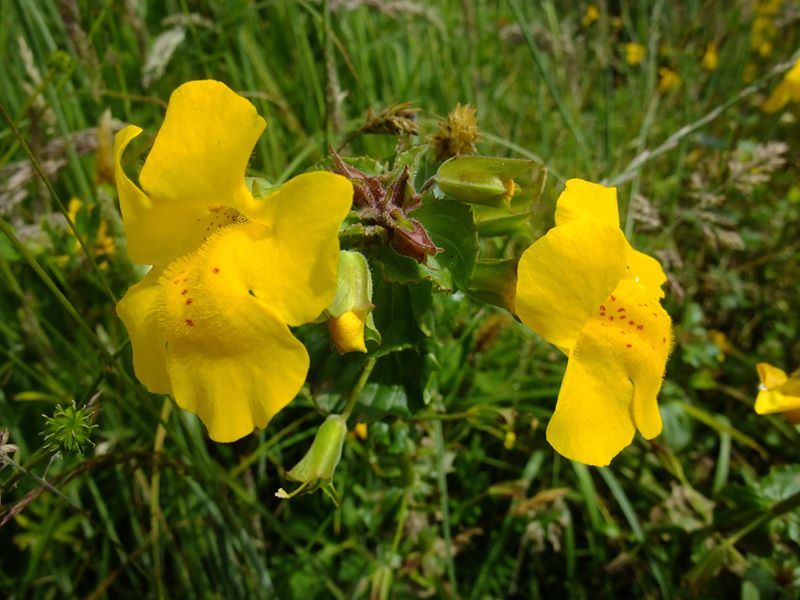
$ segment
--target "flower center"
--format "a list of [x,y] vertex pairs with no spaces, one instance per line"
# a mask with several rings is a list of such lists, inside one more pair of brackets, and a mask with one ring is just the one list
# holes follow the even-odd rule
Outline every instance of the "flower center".
[[207,216],[197,221],[205,221],[204,241],[207,239],[216,232],[230,225],[236,224],[247,223],[248,219],[236,209],[222,205],[217,205],[208,207],[209,212]]

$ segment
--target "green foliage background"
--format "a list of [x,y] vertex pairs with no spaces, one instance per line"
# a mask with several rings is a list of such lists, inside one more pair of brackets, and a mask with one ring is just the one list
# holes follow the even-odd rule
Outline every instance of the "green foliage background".
[[[757,388],[756,363],[765,360],[790,371],[800,366],[800,210],[798,106],[767,116],[758,107],[779,78],[770,68],[791,58],[800,43],[798,1],[785,1],[769,17],[777,28],[768,54],[751,45],[754,18],[769,3],[700,1],[603,3],[599,21],[582,24],[587,5],[573,2],[254,1],[0,1],[0,103],[19,135],[4,121],[0,128],[0,317],[0,426],[19,449],[0,463],[0,593],[7,598],[243,597],[366,598],[692,597],[792,598],[800,594],[800,516],[782,501],[800,492],[800,432],[780,416],[759,417],[751,410]],[[618,183],[626,233],[640,250],[659,256],[671,279],[666,305],[676,325],[676,341],[661,399],[665,432],[651,443],[639,438],[606,469],[587,468],[558,457],[543,438],[565,364],[563,356],[499,309],[482,306],[459,294],[431,297],[426,283],[411,287],[377,283],[375,320],[386,342],[416,340],[378,364],[357,413],[370,423],[366,440],[349,435],[335,481],[342,501],[338,509],[321,493],[280,501],[273,496],[327,414],[354,384],[364,358],[333,356],[325,331],[310,326],[300,332],[313,357],[308,387],[267,429],[229,446],[209,443],[198,420],[143,390],[133,377],[126,335],[113,304],[141,274],[126,258],[113,188],[103,181],[95,130],[102,113],[145,127],[140,156],[156,134],[170,91],[186,80],[216,78],[249,97],[269,123],[251,161],[252,173],[279,183],[325,158],[327,144],[336,145],[364,123],[366,112],[409,100],[420,108],[421,141],[459,101],[477,106],[485,154],[530,158],[549,167],[548,185],[531,218],[536,236],[550,227],[555,197],[568,176]],[[73,402],[94,411],[93,447],[58,454],[46,443],[44,417]],[[93,269],[64,224],[57,202],[82,199],[77,231],[93,247],[104,218],[118,248]],[[631,170],[631,160],[722,105],[725,111]],[[398,140],[386,135],[356,137],[349,153],[389,158]],[[483,240],[483,252],[512,257],[531,243],[531,231],[504,242]],[[34,174],[20,141],[24,139],[55,187],[57,201]],[[658,92],[659,66],[675,69],[684,81],[678,89]],[[626,64],[624,44],[633,41],[648,47],[642,65]],[[719,45],[719,68],[709,72],[701,62],[708,43]],[[751,75],[761,87],[742,94]],[[393,320],[380,307],[395,306]]]

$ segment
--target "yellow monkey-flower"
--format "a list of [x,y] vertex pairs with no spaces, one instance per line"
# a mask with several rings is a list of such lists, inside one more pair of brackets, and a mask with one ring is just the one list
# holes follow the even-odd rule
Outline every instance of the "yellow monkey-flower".
[[795,373],[790,376],[783,370],[767,363],[757,363],[757,371],[760,379],[759,392],[756,399],[754,408],[756,413],[760,415],[778,413],[784,413],[788,420],[793,423],[800,422],[800,373]]
[[569,358],[554,414],[547,428],[547,439],[559,453],[571,459],[591,465],[603,466],[632,441],[636,428],[648,439],[659,435],[662,425],[657,400],[671,343],[671,320],[660,304],[665,274],[656,260],[632,248],[619,227],[616,189],[572,178],[558,200],[555,217],[556,226],[524,252],[519,262],[516,298],[516,311],[521,320],[543,338],[559,347]]
[[193,81],[180,86],[170,98],[166,116],[140,174],[138,187],[122,170],[121,157],[127,145],[142,129],[128,125],[115,138],[115,173],[130,259],[153,267],[120,301],[116,310],[130,333],[136,375],[152,393],[172,393],[178,405],[200,417],[214,441],[231,442],[266,424],[302,387],[309,365],[308,353],[288,328],[316,319],[334,297],[339,250],[338,229],[352,203],[352,186],[345,178],[325,171],[296,176],[266,198],[254,198],[245,184],[245,171],[251,151],[266,125],[251,103],[218,81]]

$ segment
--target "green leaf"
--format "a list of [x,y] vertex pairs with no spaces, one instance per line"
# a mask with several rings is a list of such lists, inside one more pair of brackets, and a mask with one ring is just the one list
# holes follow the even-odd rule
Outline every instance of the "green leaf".
[[427,259],[426,264],[422,266],[439,288],[450,291],[457,289],[467,290],[478,253],[478,238],[471,210],[468,206],[453,200],[431,200],[410,215],[423,225],[431,239],[443,252]]
[[402,416],[409,417],[408,400],[404,387],[399,384],[368,383],[364,388],[354,412],[359,422],[371,423],[379,421],[388,415]]
[[396,351],[418,347],[421,341],[426,337],[420,323],[430,309],[432,301],[432,285],[428,282],[411,285],[404,285],[378,280],[375,284],[373,299],[375,306],[373,313],[376,328],[380,331],[383,339],[382,345],[369,356],[377,358]]
[[414,182],[420,166],[421,161],[429,149],[429,145],[425,144],[410,148],[400,153],[395,157],[392,170],[398,174],[406,167],[409,169],[410,181]]
[[422,224],[433,242],[444,251],[432,256],[427,256],[425,264],[420,264],[411,258],[398,253],[389,246],[374,244],[370,254],[380,266],[384,280],[401,284],[412,284],[431,280],[440,290],[449,291],[468,288],[478,253],[478,243],[476,230],[470,207],[452,200],[430,200],[414,212],[410,215]]
[[354,411],[358,421],[363,421],[368,423],[380,420],[389,415],[408,417],[422,409],[426,404],[425,389],[431,378],[434,366],[428,358],[427,354],[408,349],[383,356],[379,359],[375,367]]

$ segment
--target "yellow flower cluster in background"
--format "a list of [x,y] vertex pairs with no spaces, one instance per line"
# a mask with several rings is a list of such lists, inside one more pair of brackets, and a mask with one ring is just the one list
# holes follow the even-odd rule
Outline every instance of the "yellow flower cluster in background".
[[773,48],[773,41],[777,35],[778,30],[775,24],[775,18],[781,8],[782,0],[765,0],[755,4],[754,9],[755,17],[751,26],[750,44],[752,49],[756,51],[760,56],[765,57],[769,56],[772,52]]
[[[101,217],[98,224],[97,229],[93,236],[89,239],[84,239],[84,241],[95,258],[112,256],[116,249],[114,237],[109,233],[109,228],[108,221]],[[84,211],[88,217],[92,217],[97,207],[85,205],[82,200],[76,197],[72,197],[69,202],[68,207],[68,217],[72,223],[77,223],[80,211]],[[80,243],[76,238],[72,245],[72,251],[78,254],[81,250]],[[62,266],[66,265],[70,259],[68,255],[58,257],[57,262]],[[100,269],[108,269],[108,263],[105,259],[97,263]]]
[[118,303],[117,311],[130,333],[136,377],[153,393],[172,393],[178,405],[200,417],[214,441],[231,442],[264,425],[301,390],[310,363],[307,351],[288,328],[315,320],[335,297],[339,252],[338,230],[352,203],[352,184],[342,176],[320,171],[295,177],[266,198],[254,198],[244,182],[249,155],[266,125],[252,104],[218,81],[193,81],[179,87],[171,96],[164,121],[141,171],[139,188],[124,172],[120,161],[127,145],[143,130],[133,125],[120,130],[115,139],[115,173],[130,259],[153,267]]
[[558,199],[555,217],[556,226],[524,252],[519,262],[515,309],[522,322],[569,357],[553,417],[547,427],[547,439],[558,452],[570,459],[602,467],[632,441],[636,428],[649,440],[661,433],[662,423],[657,401],[671,344],[671,319],[660,303],[666,278],[660,264],[654,259],[633,249],[620,229],[616,189],[572,178]]

